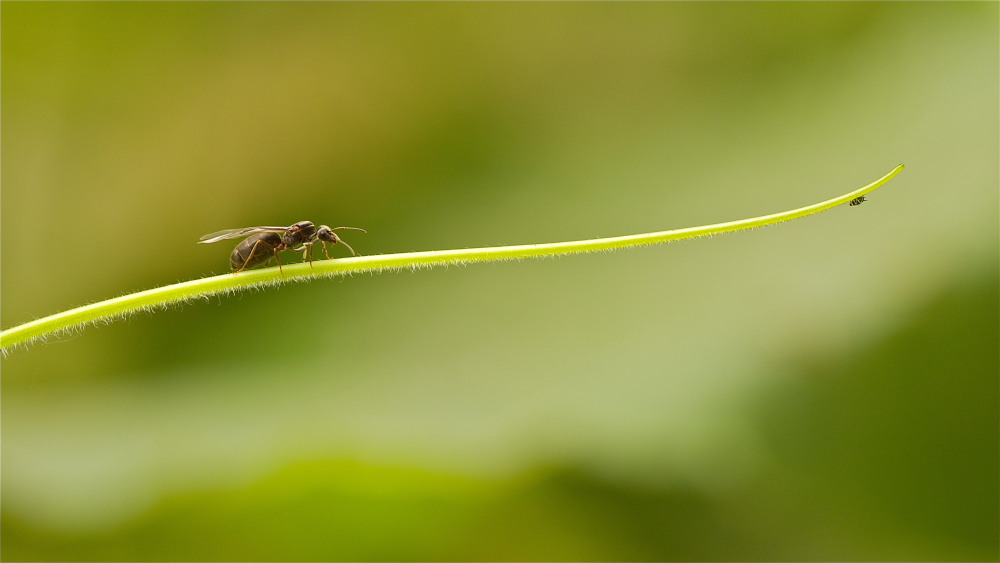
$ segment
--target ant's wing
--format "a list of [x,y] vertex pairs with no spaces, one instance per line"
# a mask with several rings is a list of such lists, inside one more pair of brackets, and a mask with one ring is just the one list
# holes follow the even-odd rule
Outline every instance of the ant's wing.
[[276,232],[285,233],[294,229],[291,227],[275,227],[259,226],[253,227],[224,230],[208,234],[200,237],[199,243],[212,243],[228,239],[242,238],[254,234],[266,232]]

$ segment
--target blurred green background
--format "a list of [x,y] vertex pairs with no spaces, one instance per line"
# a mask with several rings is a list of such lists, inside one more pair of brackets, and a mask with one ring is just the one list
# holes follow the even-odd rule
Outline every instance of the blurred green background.
[[994,560],[998,559],[998,5],[994,3],[560,3],[556,4],[234,3],[2,3],[2,327],[121,294],[227,271],[231,244],[195,245],[199,236],[219,229],[304,220],[369,229],[343,236],[362,254],[559,241],[686,227],[771,213],[824,200],[869,183],[902,162],[908,169],[864,204],[769,229],[634,251],[346,278],[213,298],[56,338],[10,354],[2,363],[2,556],[12,560]]

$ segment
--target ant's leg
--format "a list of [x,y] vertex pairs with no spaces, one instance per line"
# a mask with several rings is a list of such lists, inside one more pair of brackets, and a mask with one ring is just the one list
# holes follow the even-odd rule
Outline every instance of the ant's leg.
[[274,256],[275,260],[276,260],[279,267],[279,271],[282,276],[283,276],[283,272],[282,265],[280,261],[279,253],[277,251]]
[[323,246],[324,253],[327,259],[331,259],[328,252],[327,245],[326,241],[321,241]]
[[312,249],[312,245],[315,243],[308,243],[303,245],[304,249],[303,257],[303,261],[308,260],[311,268],[313,268]]

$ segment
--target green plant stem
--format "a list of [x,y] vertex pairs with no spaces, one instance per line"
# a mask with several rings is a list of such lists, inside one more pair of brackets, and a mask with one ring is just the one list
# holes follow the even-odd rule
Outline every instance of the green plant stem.
[[149,310],[175,303],[220,293],[226,293],[257,286],[273,285],[304,278],[328,277],[361,272],[375,272],[391,269],[428,267],[459,263],[484,262],[600,251],[655,244],[720,234],[770,225],[806,216],[844,204],[885,184],[905,167],[899,165],[883,177],[866,186],[827,201],[792,210],[759,217],[703,226],[634,235],[566,242],[496,247],[388,254],[321,261],[284,266],[283,272],[275,267],[221,275],[151,289],[83,306],[35,320],[0,332],[0,348],[6,352],[10,347],[91,323],[108,322],[136,311]]

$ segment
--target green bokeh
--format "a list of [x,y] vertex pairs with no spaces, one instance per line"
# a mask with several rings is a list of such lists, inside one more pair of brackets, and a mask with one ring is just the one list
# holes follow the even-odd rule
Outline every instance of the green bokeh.
[[799,207],[855,189],[905,162],[904,173],[861,205],[766,230],[634,251],[323,281],[209,300],[67,335],[5,357],[2,366],[2,558],[15,560],[997,560],[998,548],[998,167],[998,5],[990,3],[2,3],[2,28],[2,327],[123,293],[226,271],[230,246],[193,244],[218,229],[304,220],[367,228],[344,236],[361,254],[573,240],[699,225]]

